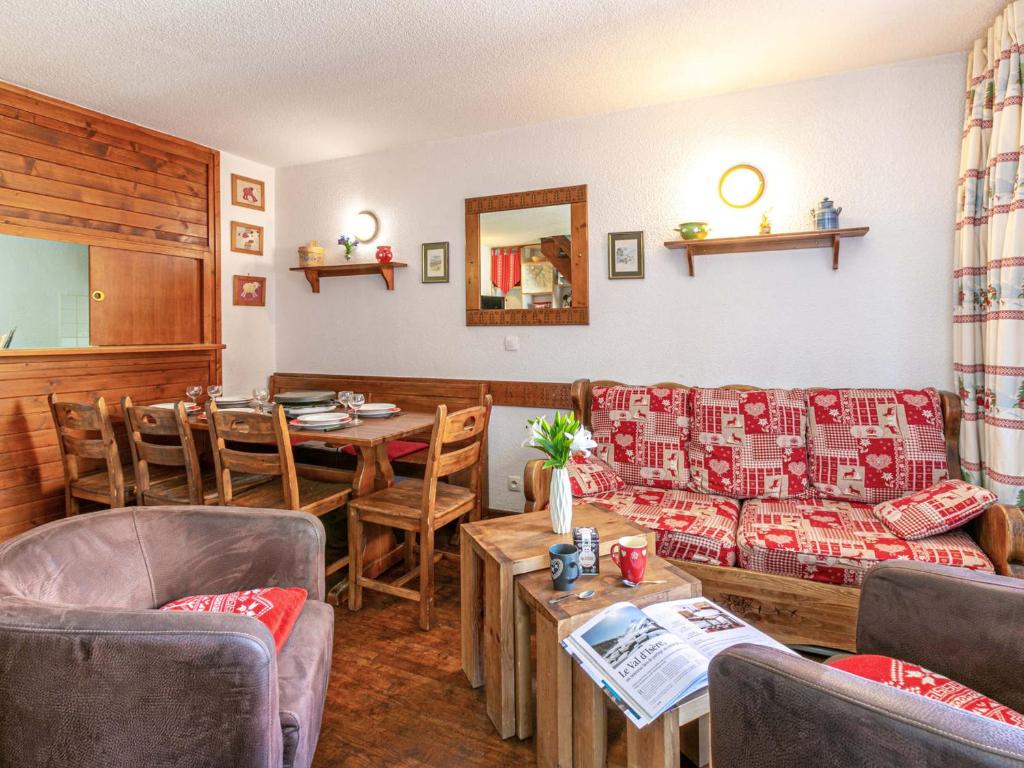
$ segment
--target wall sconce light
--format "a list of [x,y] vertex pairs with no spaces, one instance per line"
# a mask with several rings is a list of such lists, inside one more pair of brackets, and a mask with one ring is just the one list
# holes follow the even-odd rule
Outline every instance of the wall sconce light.
[[763,194],[765,187],[765,179],[760,170],[750,164],[738,164],[728,169],[722,176],[719,183],[719,196],[726,205],[735,208],[745,208],[751,206],[759,200]]
[[356,217],[353,233],[357,240],[363,243],[368,243],[373,241],[379,233],[380,226],[378,217],[371,211],[367,210],[363,210],[358,213]]

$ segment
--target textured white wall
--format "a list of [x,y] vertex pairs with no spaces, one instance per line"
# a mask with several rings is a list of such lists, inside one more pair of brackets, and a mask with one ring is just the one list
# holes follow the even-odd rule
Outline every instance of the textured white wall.
[[[952,55],[753,91],[427,144],[378,154],[281,169],[277,172],[277,370],[567,381],[582,376],[616,378],[637,383],[666,380],[706,384],[915,386],[951,384],[950,276],[964,58]],[[591,326],[532,328],[467,328],[464,323],[464,197],[583,183],[589,186]],[[761,209],[772,206],[775,232],[808,229],[808,210],[825,194],[843,206],[842,226],[870,225],[868,237],[843,243],[840,271],[833,272],[826,251],[744,254],[699,258],[694,279],[687,276],[684,257],[661,246],[680,221],[707,218],[718,235],[755,232]],[[411,267],[398,273],[393,293],[376,276],[325,280],[315,296],[301,275],[285,271],[297,260],[295,248],[312,237],[333,244],[348,216],[366,206],[380,214],[381,242]],[[497,409],[491,434],[492,507],[518,510],[522,498],[505,492],[505,476],[519,473],[529,453],[518,446],[527,409]],[[747,213],[733,213],[717,200],[717,179],[726,166],[750,161],[764,171],[769,185],[764,200]],[[608,281],[606,262],[606,233],[634,229],[646,231],[646,280]],[[420,243],[446,240],[451,242],[451,282],[442,286],[419,283]],[[521,351],[504,352],[503,336],[519,335]],[[338,247],[329,250],[329,260],[340,260]],[[357,257],[372,259],[372,246]]]
[[[221,215],[221,284],[222,338],[226,347],[223,358],[223,382],[227,393],[247,393],[258,384],[264,384],[275,369],[275,355],[276,345],[275,320],[278,316],[276,282],[278,278],[274,273],[275,235],[275,169],[222,152],[220,189]],[[266,211],[260,211],[231,205],[231,177],[232,173],[265,181]],[[232,302],[233,276],[237,274],[268,277],[266,307],[233,306]],[[231,220],[264,227],[264,255],[260,256],[236,253],[230,250]]]

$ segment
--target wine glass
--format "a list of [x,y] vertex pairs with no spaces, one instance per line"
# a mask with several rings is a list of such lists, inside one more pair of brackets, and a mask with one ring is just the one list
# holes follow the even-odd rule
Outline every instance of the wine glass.
[[215,400],[223,395],[223,387],[218,384],[212,384],[207,387],[207,393],[211,401],[215,401]]
[[197,397],[201,395],[203,391],[202,385],[189,385],[186,389],[186,394],[189,398],[192,406],[197,405],[196,401]]
[[351,391],[338,391],[338,400],[344,411],[348,412],[350,402],[353,392]]
[[253,389],[252,394],[257,403],[257,412],[261,414],[265,414],[265,408],[269,400],[269,392],[267,388],[258,387]]
[[352,424],[357,425],[361,423],[360,419],[358,417],[358,411],[365,403],[365,395],[354,393],[349,397],[349,404],[353,414],[353,419]]

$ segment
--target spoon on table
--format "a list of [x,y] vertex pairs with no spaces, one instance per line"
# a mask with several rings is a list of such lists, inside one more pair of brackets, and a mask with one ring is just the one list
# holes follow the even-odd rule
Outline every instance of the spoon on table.
[[588,600],[594,597],[597,593],[593,590],[587,590],[578,594],[570,593],[562,596],[549,599],[549,604],[555,604],[567,599],[574,597],[581,600]]
[[628,587],[633,588],[646,584],[663,584],[667,582],[664,580],[643,580],[638,582],[634,582],[623,578],[624,585]]

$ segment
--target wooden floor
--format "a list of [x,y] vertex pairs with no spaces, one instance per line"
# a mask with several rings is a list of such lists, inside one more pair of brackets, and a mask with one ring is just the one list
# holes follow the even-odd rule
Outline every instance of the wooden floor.
[[[343,606],[336,609],[333,665],[319,745],[314,763],[315,768],[389,768],[486,766],[493,768],[535,766],[532,740],[499,739],[486,715],[482,689],[472,690],[461,669],[458,602],[458,565],[443,560],[437,567],[437,625],[428,633],[418,629],[416,604],[371,591],[364,592],[364,608],[355,614]],[[625,764],[624,721],[614,712],[608,721],[612,742],[609,765]]]

